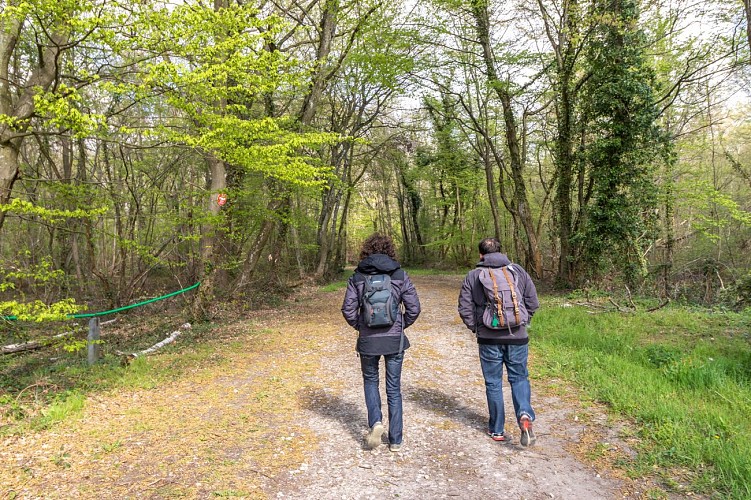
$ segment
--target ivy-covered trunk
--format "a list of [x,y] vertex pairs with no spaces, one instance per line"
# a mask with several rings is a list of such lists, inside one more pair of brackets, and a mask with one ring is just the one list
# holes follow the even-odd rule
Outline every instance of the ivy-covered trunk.
[[607,0],[596,3],[596,12],[602,21],[597,25],[587,52],[587,70],[591,75],[584,89],[583,103],[588,121],[588,132],[592,139],[586,149],[593,185],[591,202],[587,208],[586,222],[578,236],[582,243],[582,264],[586,264],[587,272],[597,277],[600,273],[612,271],[622,274],[630,284],[646,274],[644,251],[655,239],[655,210],[657,206],[655,170],[663,145],[664,136],[655,124],[657,113],[653,91],[654,74],[645,57],[645,37],[639,25],[638,4],[633,0]]
[[[556,155],[555,159],[557,184],[554,204],[560,250],[556,281],[559,286],[570,287],[575,285],[576,253],[572,240],[574,217],[574,209],[572,205],[576,159],[574,153],[574,143],[576,136],[574,129],[577,99],[574,84],[574,60],[573,47],[569,45],[559,49],[557,73],[556,114],[557,120]],[[567,43],[571,33],[565,33],[561,38]]]

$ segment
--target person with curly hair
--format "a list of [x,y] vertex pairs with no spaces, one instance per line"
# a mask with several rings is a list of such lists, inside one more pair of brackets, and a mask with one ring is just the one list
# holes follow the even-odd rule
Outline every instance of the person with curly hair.
[[390,451],[397,452],[401,450],[403,429],[401,383],[401,375],[404,353],[410,344],[404,330],[413,324],[420,314],[421,308],[416,289],[396,259],[395,245],[389,236],[377,233],[367,238],[363,243],[358,266],[348,282],[342,307],[342,313],[347,323],[358,331],[356,350],[360,358],[368,420],[367,446],[371,449],[379,446],[384,430],[379,383],[379,371],[380,357],[384,358],[386,374],[386,390],[388,409],[388,439]]

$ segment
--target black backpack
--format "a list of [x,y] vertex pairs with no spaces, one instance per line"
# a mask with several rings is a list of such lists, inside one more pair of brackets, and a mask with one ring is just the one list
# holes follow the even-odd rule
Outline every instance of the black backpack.
[[391,277],[387,274],[375,274],[373,275],[363,275],[364,279],[363,295],[361,300],[360,309],[363,324],[370,328],[378,328],[391,326],[395,323],[398,313],[398,304],[393,297],[391,287]]

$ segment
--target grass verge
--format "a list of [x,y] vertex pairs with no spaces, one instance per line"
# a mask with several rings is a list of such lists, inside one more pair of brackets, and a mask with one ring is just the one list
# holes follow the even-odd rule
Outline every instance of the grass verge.
[[[163,352],[179,352],[180,356],[175,356],[167,361],[165,357],[137,358],[125,369],[121,365],[121,358],[111,355],[105,357],[94,366],[88,366],[85,351],[69,352],[62,348],[0,357],[0,435],[22,434],[29,430],[40,430],[48,428],[54,423],[75,417],[84,408],[86,397],[93,393],[116,389],[151,389],[168,380],[175,380],[186,372],[206,364],[213,350],[212,345],[184,342],[177,346],[170,346]],[[185,334],[183,339],[199,339],[214,327],[209,324],[194,326],[192,330]],[[159,328],[160,333],[167,328]]]
[[751,346],[748,333],[751,320],[749,315],[692,312],[682,308],[666,308],[650,313],[595,312],[557,300],[548,302],[535,317],[531,334],[537,358],[533,376],[559,377],[572,382],[588,397],[607,404],[613,411],[634,420],[640,430],[640,449],[637,457],[625,464],[627,471],[635,477],[647,472],[664,471],[666,486],[671,487],[670,477],[678,475],[687,478],[689,491],[706,494],[710,490],[725,497],[751,498],[751,376]]

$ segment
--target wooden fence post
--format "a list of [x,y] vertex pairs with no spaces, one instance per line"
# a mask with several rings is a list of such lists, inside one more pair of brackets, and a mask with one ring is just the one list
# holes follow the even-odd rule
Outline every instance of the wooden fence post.
[[99,342],[100,334],[100,323],[98,317],[92,317],[89,322],[89,330],[87,338],[88,358],[88,364],[91,365],[95,364],[99,360],[101,351]]

